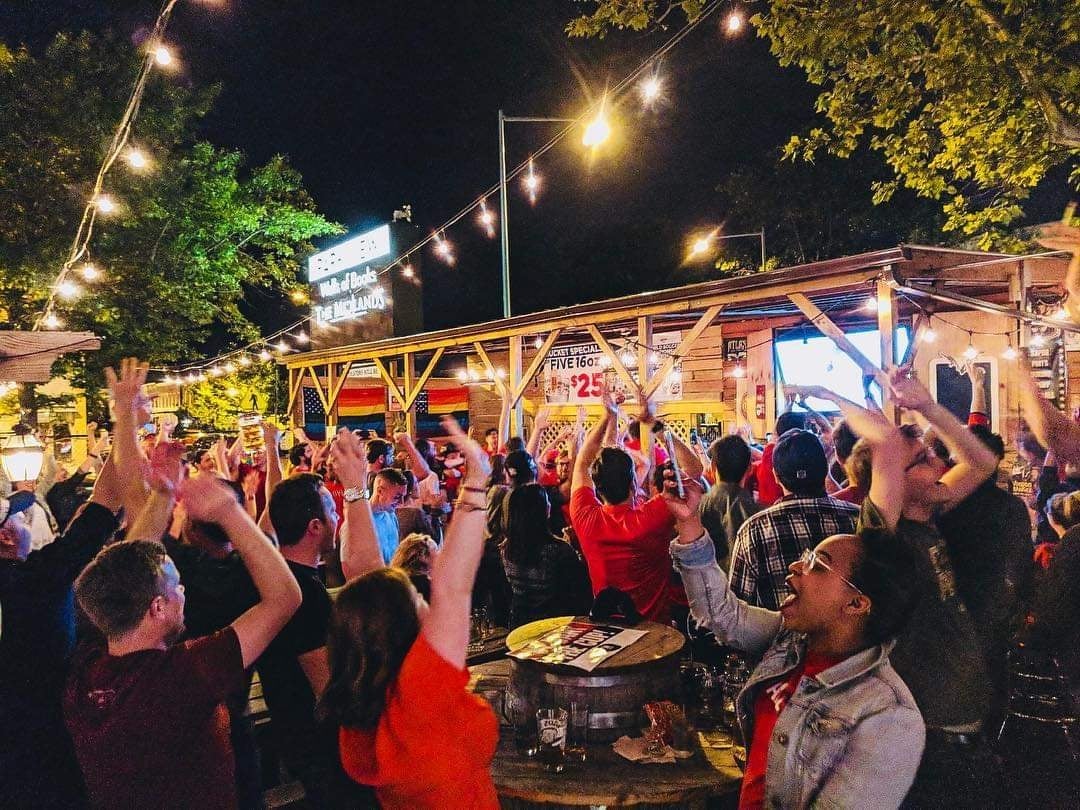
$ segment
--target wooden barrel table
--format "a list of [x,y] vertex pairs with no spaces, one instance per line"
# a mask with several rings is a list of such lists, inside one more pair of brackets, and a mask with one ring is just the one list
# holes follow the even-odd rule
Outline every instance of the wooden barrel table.
[[[678,631],[658,623],[644,622],[631,627],[635,630],[645,631],[646,635],[599,664],[590,672],[564,665],[510,658],[510,672],[503,714],[511,724],[520,728],[535,726],[536,711],[541,708],[569,708],[571,702],[583,703],[589,707],[589,743],[611,742],[624,735],[638,736],[649,724],[643,708],[645,703],[662,700],[679,701],[679,656],[685,640]],[[573,621],[575,617],[560,617],[531,623],[516,629],[507,637],[507,647],[513,652],[548,633]]]

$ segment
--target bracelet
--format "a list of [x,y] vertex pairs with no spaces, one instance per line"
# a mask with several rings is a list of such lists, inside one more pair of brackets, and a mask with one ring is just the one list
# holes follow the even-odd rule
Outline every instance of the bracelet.
[[97,454],[92,453],[88,453],[87,456],[96,460],[100,460],[100,456]]
[[487,511],[487,504],[482,505],[466,501],[459,499],[454,503],[455,509],[459,509],[464,512],[468,512]]
[[470,492],[486,495],[488,491],[485,487],[475,487],[466,485],[462,485],[461,489],[465,491]]

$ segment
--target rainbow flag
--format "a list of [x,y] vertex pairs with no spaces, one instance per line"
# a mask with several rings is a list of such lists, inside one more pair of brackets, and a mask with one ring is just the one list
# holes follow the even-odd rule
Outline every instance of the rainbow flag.
[[385,387],[343,388],[338,399],[338,413],[340,417],[359,416],[368,416],[386,413],[386,401],[387,393]]
[[468,388],[464,386],[457,386],[448,388],[430,388],[426,389],[427,399],[427,412],[433,414],[447,414],[462,411],[468,411],[469,403]]

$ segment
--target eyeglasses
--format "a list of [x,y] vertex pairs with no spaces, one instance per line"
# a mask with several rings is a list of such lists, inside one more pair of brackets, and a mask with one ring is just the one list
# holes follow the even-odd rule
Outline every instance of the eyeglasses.
[[865,596],[864,592],[849,579],[843,576],[821,558],[821,556],[813,549],[806,549],[801,556],[799,561],[803,566],[806,572],[814,571],[815,567],[819,567],[834,574],[843,582],[859,594]]

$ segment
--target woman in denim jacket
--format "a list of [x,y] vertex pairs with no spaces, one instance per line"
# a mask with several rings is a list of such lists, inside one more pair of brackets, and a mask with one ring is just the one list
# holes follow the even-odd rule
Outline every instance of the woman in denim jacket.
[[742,808],[899,807],[915,777],[925,740],[924,723],[910,692],[888,662],[888,652],[917,600],[915,560],[908,548],[883,532],[831,536],[790,566],[787,584],[791,592],[777,612],[755,607],[736,598],[715,559],[715,547],[699,521],[696,508],[702,492],[696,482],[687,481],[685,501],[666,493],[680,533],[670,549],[686,590],[694,618],[721,641],[762,658],[737,700],[737,715],[749,752],[740,802]]

